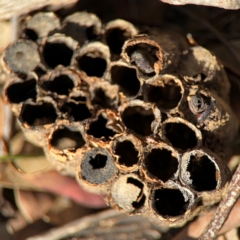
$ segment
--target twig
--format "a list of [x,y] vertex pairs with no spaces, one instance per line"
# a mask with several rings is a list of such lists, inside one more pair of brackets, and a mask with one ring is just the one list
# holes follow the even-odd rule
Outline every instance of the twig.
[[85,229],[92,226],[97,223],[99,223],[103,220],[107,221],[108,219],[113,218],[119,217],[119,216],[124,214],[120,213],[114,210],[109,210],[100,213],[84,217],[80,219],[74,221],[61,227],[50,230],[47,233],[43,234],[33,237],[28,238],[27,240],[56,240],[72,236]]
[[202,235],[199,239],[200,240],[205,240],[214,239],[217,235],[218,232],[221,228],[228,216],[230,211],[232,208],[238,197],[240,193],[240,164],[233,176],[228,188],[227,192],[224,196],[217,209],[214,216]]

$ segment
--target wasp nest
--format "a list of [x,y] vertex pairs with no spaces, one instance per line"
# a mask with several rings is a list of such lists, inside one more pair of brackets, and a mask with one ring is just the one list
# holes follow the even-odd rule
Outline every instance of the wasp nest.
[[20,39],[7,48],[2,59],[6,69],[11,75],[11,80],[5,84],[4,93],[5,100],[12,108],[27,139],[34,144],[43,147],[47,157],[59,170],[75,176],[79,184],[91,191],[103,194],[110,205],[129,214],[141,214],[149,216],[157,221],[171,225],[182,223],[193,214],[203,197],[213,196],[222,190],[228,178],[226,163],[229,158],[229,143],[233,140],[238,127],[236,119],[229,106],[229,82],[222,67],[210,52],[199,46],[190,47],[182,36],[177,33],[154,28],[137,28],[129,22],[119,19],[103,24],[96,15],[85,12],[77,12],[60,21],[55,14],[42,12],[27,18]]

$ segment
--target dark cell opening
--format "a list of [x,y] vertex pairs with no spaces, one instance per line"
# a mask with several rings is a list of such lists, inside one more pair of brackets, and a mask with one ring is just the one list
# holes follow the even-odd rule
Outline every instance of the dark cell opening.
[[91,27],[87,27],[86,30],[86,35],[88,40],[92,40],[97,38],[98,35],[94,32],[96,32],[95,27],[96,26],[89,26]]
[[38,80],[39,79],[48,72],[46,70],[45,68],[44,70],[42,66],[37,66],[34,71],[37,75],[38,76]]
[[82,96],[71,96],[71,100],[72,99],[78,102],[84,102],[84,104],[87,100],[86,97]]
[[101,115],[100,114],[97,120],[92,122],[90,125],[89,129],[88,129],[87,133],[95,137],[96,138],[100,138],[104,137],[107,141],[117,133],[111,129],[107,128],[106,125],[108,121],[108,120]]
[[157,213],[163,217],[167,218],[168,217],[173,217],[183,215],[186,211],[189,205],[189,201],[185,202],[184,197],[181,191],[177,189],[166,189],[162,188],[155,191],[153,196],[154,196],[152,205],[154,209]]
[[145,95],[146,96],[144,96],[147,101],[154,103],[156,103],[157,107],[161,109],[161,108],[166,109],[168,110],[176,107],[181,99],[182,95],[180,86],[179,86],[173,81],[169,81],[164,87],[160,86],[156,86],[150,85],[149,84],[145,85],[145,90],[147,91],[144,91]]
[[109,108],[113,107],[113,103],[114,104],[111,98],[110,98],[106,95],[104,90],[101,88],[99,88],[94,90],[94,97],[92,101],[92,104],[97,104],[104,108]]
[[58,76],[51,80],[52,81],[47,81],[43,82],[42,86],[43,88],[44,89],[48,91],[54,92],[60,95],[68,95],[71,90],[73,89],[74,85],[73,80],[67,75],[63,74],[63,75]]
[[138,106],[134,106],[132,107],[128,107],[123,111],[122,116],[123,123],[124,123],[126,127],[138,134],[144,136],[148,136],[152,134],[151,128],[151,124],[154,119],[153,111],[151,109],[147,110],[142,107]]
[[141,182],[136,179],[130,177],[127,179],[127,183],[132,184],[139,188],[140,190],[141,188],[141,191],[138,197],[138,200],[133,202],[132,201],[132,206],[136,209],[138,209],[144,205],[146,197],[142,192],[143,192],[143,188],[144,186]]
[[22,82],[17,82],[10,85],[6,90],[6,94],[8,98],[11,103],[15,103],[17,104],[24,101],[28,99],[32,99],[36,100],[37,95],[36,86],[36,81],[37,80],[33,79],[31,80],[30,80]]
[[101,154],[97,154],[95,157],[91,157],[91,160],[89,162],[92,166],[93,169],[100,169],[105,167],[106,165],[107,160],[107,156]]
[[110,154],[109,152],[104,149],[98,148],[96,148],[92,150],[85,153],[81,166],[80,172],[83,178],[84,179],[91,183],[96,184],[102,184],[108,181],[116,172],[116,168],[113,159]]
[[167,138],[172,145],[172,146],[182,150],[185,150],[194,148],[197,144],[198,141],[196,135],[194,131],[186,125],[182,123],[167,123],[165,126],[165,134]]
[[194,156],[191,156],[187,169],[187,170],[190,174],[190,178],[192,181],[191,187],[195,190],[198,191],[208,191],[215,190],[217,185],[217,181],[216,176],[217,171],[215,166],[213,162],[206,156],[203,156],[199,158]]
[[93,26],[88,27],[79,25],[79,24],[72,22],[67,22],[63,30],[63,31],[66,35],[71,37],[82,44],[88,40],[92,40],[97,38],[97,36],[95,32],[95,27]]
[[137,79],[137,74],[135,69],[126,67],[124,66],[113,66],[111,69],[111,79],[113,84],[118,84],[120,87],[120,89],[125,95],[130,96],[136,96],[140,89],[140,82],[138,78]]
[[146,157],[145,162],[148,172],[155,176],[159,179],[165,182],[170,179],[177,170],[178,168],[178,161],[176,158],[172,156],[172,152],[166,149],[153,149]]
[[25,30],[25,34],[30,40],[35,41],[38,39],[38,34],[32,29],[30,29],[26,28]]
[[124,165],[128,167],[134,166],[133,165],[138,163],[138,152],[135,147],[133,143],[131,141],[127,140],[121,142],[117,142],[116,147],[114,153],[119,156],[118,162],[120,163],[118,164]]
[[51,146],[59,150],[70,149],[68,148],[75,149],[75,150],[84,146],[85,144],[85,142],[81,133],[82,132],[76,131],[74,131],[65,126],[62,126],[62,127],[54,131],[54,132],[50,141]]
[[106,71],[107,65],[107,63],[105,59],[100,57],[94,57],[89,54],[86,54],[76,59],[78,64],[79,69],[80,69],[85,72],[88,76],[102,77],[103,76],[105,71]]
[[147,76],[152,76],[155,74],[154,69],[154,65],[158,60],[156,53],[158,50],[158,48],[149,44],[141,43],[131,47],[128,47],[127,52],[130,57],[131,62],[143,73],[149,75]]
[[63,43],[53,43],[47,42],[44,47],[43,50],[43,57],[47,65],[52,69],[59,65],[68,66],[70,65],[71,59],[73,54],[73,50]]
[[86,105],[86,103],[82,103],[66,102],[61,109],[61,112],[68,113],[69,117],[73,119],[75,121],[83,121],[91,117],[91,113]]
[[26,122],[28,125],[33,126],[37,126],[54,123],[57,118],[57,114],[55,109],[51,103],[45,102],[41,102],[43,103],[38,103],[37,105],[27,104],[23,105],[20,117],[22,121],[22,122]]
[[191,77],[194,79],[199,82],[205,82],[203,81],[207,78],[206,74],[202,73],[198,73],[200,74],[197,74]]
[[107,44],[109,47],[111,52],[114,54],[120,55],[122,50],[122,47],[124,43],[128,38],[126,35],[126,31],[118,28],[112,28],[114,29],[110,29],[105,33],[106,35],[106,40]]

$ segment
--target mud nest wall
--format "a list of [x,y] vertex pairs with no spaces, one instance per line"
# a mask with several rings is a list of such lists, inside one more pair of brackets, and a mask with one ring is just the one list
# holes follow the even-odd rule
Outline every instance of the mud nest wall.
[[223,68],[209,51],[199,46],[191,46],[180,33],[144,26],[135,26],[129,22],[119,19],[103,24],[99,18],[93,14],[85,12],[77,12],[61,20],[54,13],[42,12],[26,18],[19,39],[6,49],[2,60],[12,79],[6,83],[4,89],[4,98],[15,114],[26,138],[31,142],[43,148],[47,157],[58,170],[75,176],[80,185],[91,191],[103,194],[108,204],[117,209],[132,214],[142,214],[160,222],[172,225],[181,223],[193,215],[201,204],[201,200],[216,196],[222,191],[229,176],[226,164],[231,153],[229,146],[236,134],[238,127],[236,119],[229,105],[229,82]]

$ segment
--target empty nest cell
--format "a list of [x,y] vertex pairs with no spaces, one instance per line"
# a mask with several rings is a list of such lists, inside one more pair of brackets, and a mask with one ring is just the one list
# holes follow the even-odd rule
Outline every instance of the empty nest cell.
[[64,35],[59,34],[55,34],[55,35],[49,37],[43,45],[42,48],[42,56],[45,62],[49,68],[53,69],[59,65],[66,66],[64,67],[70,66],[73,55],[75,50],[77,46],[77,42],[76,42],[71,38]]
[[107,108],[111,109],[112,108],[116,109],[118,105],[119,101],[119,93],[118,91],[119,89],[117,85],[113,85],[106,81],[101,81],[91,86],[89,90],[91,99],[93,105],[97,104],[103,108]]
[[143,86],[143,92],[144,100],[148,102],[155,103],[157,107],[163,111],[167,111],[171,110],[175,108],[179,105],[183,95],[184,90],[181,81],[173,76],[169,75],[165,75],[161,76],[158,76],[155,78],[147,80]]
[[62,74],[52,79],[51,81],[45,82],[42,84],[42,88],[48,91],[58,93],[56,94],[63,95],[68,95],[71,90],[73,89],[74,85],[73,81],[72,80],[68,75]]
[[181,169],[181,179],[187,184],[194,190],[198,192],[209,191],[213,191],[217,189],[221,183],[221,175],[219,167],[217,163],[218,160],[201,150],[194,150],[196,151],[189,152],[184,154],[182,158]]
[[92,116],[91,112],[88,107],[86,103],[82,102],[78,102],[73,100],[73,101],[70,100],[63,105],[60,110],[64,113],[67,114],[67,117],[74,121],[83,121],[88,119]]
[[98,89],[95,89],[94,93],[94,97],[92,101],[93,104],[97,104],[103,107],[104,108],[110,108],[112,107],[112,103],[111,99],[107,96],[104,90],[105,89],[100,88],[96,88]]
[[121,114],[121,117],[124,124],[128,129],[139,135],[144,136],[148,136],[152,134],[152,132],[151,125],[155,118],[153,111],[149,106],[141,105],[136,105],[130,105],[125,107]]
[[55,107],[51,101],[46,101],[42,100],[37,102],[28,101],[23,104],[19,118],[22,123],[26,123],[31,127],[44,125],[54,123],[56,120],[58,116],[57,111]]
[[91,122],[89,125],[87,132],[90,136],[91,135],[96,138],[102,138],[106,140],[110,140],[117,132],[111,128],[108,127],[107,124],[109,120],[107,116],[108,115],[103,112],[102,113],[98,115],[97,119]]
[[95,148],[85,153],[83,157],[80,165],[79,174],[80,178],[91,184],[103,184],[109,181],[116,173],[116,168],[114,162],[114,160],[110,153],[105,149],[99,148]]
[[117,157],[117,162],[120,166],[121,169],[127,171],[131,171],[137,169],[138,164],[141,156],[143,154],[141,141],[132,135],[130,134],[126,134],[128,135],[124,135],[115,138],[112,144],[113,153],[118,156]]
[[144,163],[148,176],[149,175],[150,179],[153,178],[157,179],[157,183],[160,179],[160,181],[165,182],[172,178],[176,177],[177,171],[178,173],[179,158],[178,153],[172,148],[166,144],[162,143],[161,143],[156,146],[150,148],[150,149],[146,154],[145,156]]
[[111,21],[106,25],[105,30],[105,38],[106,42],[109,47],[112,54],[115,54],[120,56],[124,42],[128,39],[137,34],[137,30],[136,29],[131,23],[121,19],[117,19],[112,21]]
[[40,85],[42,89],[48,92],[56,93],[57,95],[61,95],[68,96],[69,94],[75,86],[77,86],[80,82],[79,76],[73,71],[69,69],[60,67],[58,68],[57,68],[49,74],[42,76],[40,80]]
[[58,150],[70,149],[76,151],[76,149],[78,149],[82,148],[85,144],[86,143],[83,136],[82,132],[78,129],[70,126],[64,125],[59,125],[57,129],[56,128],[50,137],[50,138],[49,142],[50,146]]
[[132,213],[138,211],[144,206],[146,199],[146,192],[145,188],[146,188],[142,182],[137,176],[133,174],[128,174],[130,175],[123,175],[113,182],[111,188],[111,194],[113,201],[113,205],[115,205],[119,208],[124,210],[129,213]]
[[129,97],[133,97],[137,95],[140,89],[141,85],[139,78],[138,80],[136,69],[130,67],[125,64],[119,63],[114,63],[111,67],[110,71],[111,77],[111,81],[114,85],[115,84],[119,85],[120,89],[120,91],[124,93],[125,95]]
[[85,72],[88,76],[102,77],[106,70],[107,64],[106,60],[101,57],[96,57],[93,55],[89,53],[75,59],[77,60],[79,69],[80,69]]
[[76,67],[84,72],[90,77],[96,77],[100,78],[103,77],[107,69],[110,59],[110,53],[108,47],[100,42],[94,42],[86,45],[78,51],[75,53],[74,60]]
[[7,98],[10,104],[18,104],[27,100],[27,99],[31,99],[36,100],[37,96],[37,83],[36,79],[23,80],[21,79],[16,79],[8,85],[5,89],[5,95]]
[[195,200],[194,195],[191,191],[186,188],[182,187],[177,183],[171,182],[172,183],[168,182],[170,183],[165,187],[156,187],[152,190],[151,195],[149,199],[151,205],[154,211],[160,218],[161,219],[166,219],[173,223],[179,221],[181,222],[184,218],[182,218],[186,216],[189,214],[189,210],[193,204]]
[[200,143],[202,139],[202,137],[201,133],[194,125],[183,119],[179,118],[171,118],[167,120],[162,124],[162,137],[168,141],[174,147],[178,149],[183,151],[197,147]]

